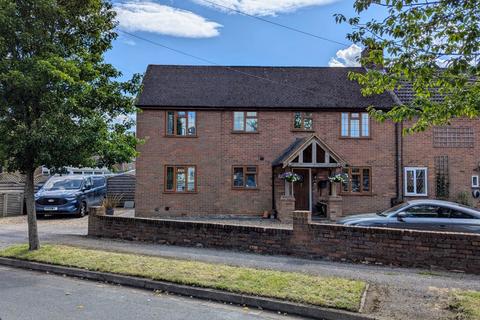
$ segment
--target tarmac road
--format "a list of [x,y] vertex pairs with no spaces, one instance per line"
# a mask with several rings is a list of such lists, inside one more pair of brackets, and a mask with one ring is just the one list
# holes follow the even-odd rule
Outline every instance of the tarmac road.
[[160,320],[269,320],[273,319],[296,320],[301,318],[281,315],[256,309],[252,309],[171,295],[161,294],[114,285],[42,273],[4,267],[0,265],[0,320],[62,320],[66,319],[77,320],[84,319],[107,320],[131,320],[135,319],[148,320],[152,319]]

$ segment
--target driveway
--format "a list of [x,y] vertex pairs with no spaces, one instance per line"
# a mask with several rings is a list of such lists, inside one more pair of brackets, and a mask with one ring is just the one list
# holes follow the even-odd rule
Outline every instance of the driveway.
[[[251,267],[300,272],[323,276],[334,276],[364,280],[371,284],[367,306],[367,311],[379,319],[421,319],[430,320],[453,319],[454,315],[447,309],[449,292],[455,289],[480,291],[480,276],[457,273],[416,269],[395,268],[383,266],[316,261],[280,256],[268,256],[249,253],[203,248],[192,248],[139,242],[86,238],[88,217],[85,218],[48,218],[39,220],[39,231],[41,241],[140,254],[144,254]],[[0,246],[7,246],[13,243],[25,243],[27,239],[26,217],[14,217],[16,218],[0,219]]]

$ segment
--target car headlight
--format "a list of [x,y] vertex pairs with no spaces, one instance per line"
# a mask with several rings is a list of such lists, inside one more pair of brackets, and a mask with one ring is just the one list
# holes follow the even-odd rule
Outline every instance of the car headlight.
[[76,197],[67,197],[66,200],[69,201],[75,201],[76,199]]

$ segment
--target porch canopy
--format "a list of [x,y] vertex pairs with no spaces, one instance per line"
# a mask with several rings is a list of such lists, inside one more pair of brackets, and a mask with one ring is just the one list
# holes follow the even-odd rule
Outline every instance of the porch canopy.
[[272,166],[275,167],[281,166],[283,168],[289,167],[300,168],[337,168],[344,167],[346,163],[343,158],[339,155],[315,134],[310,136],[296,139],[279,157],[272,162]]

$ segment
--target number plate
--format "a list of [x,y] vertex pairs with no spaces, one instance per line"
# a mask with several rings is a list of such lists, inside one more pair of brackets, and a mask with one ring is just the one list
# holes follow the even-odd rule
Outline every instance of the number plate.
[[45,207],[44,210],[47,211],[57,211],[58,209],[58,207]]

